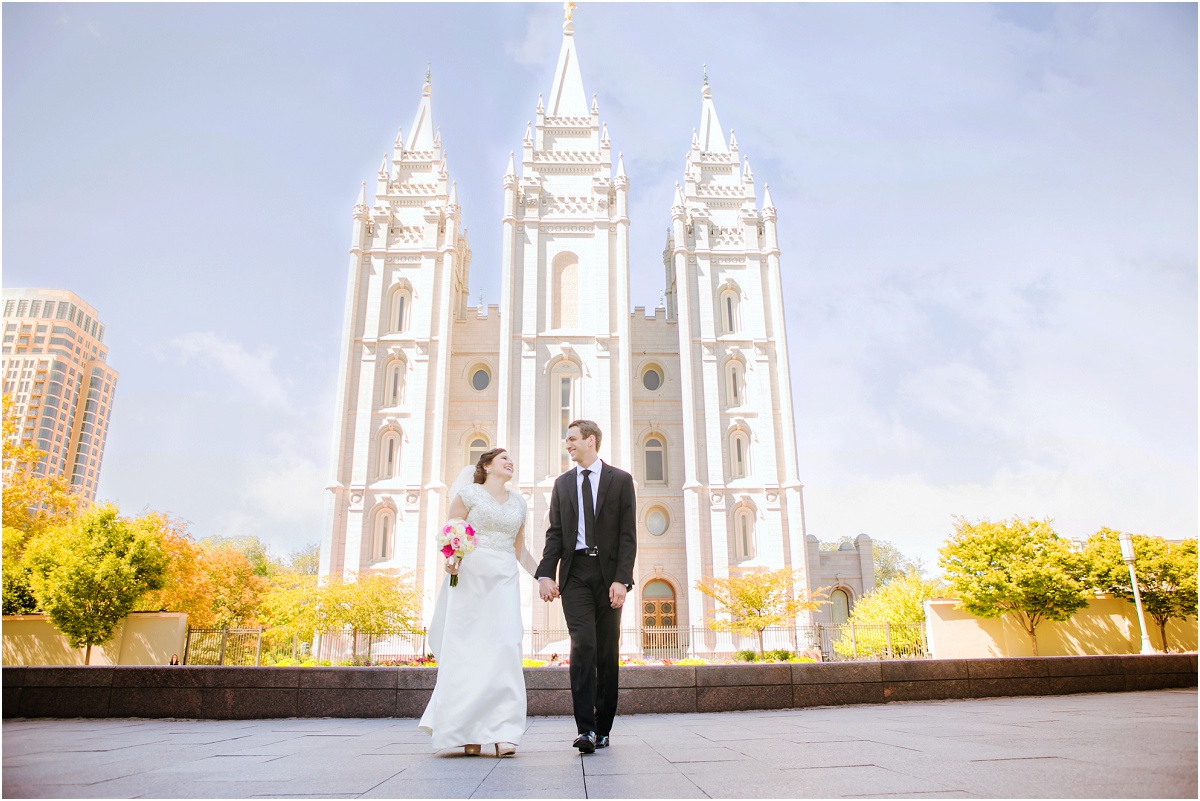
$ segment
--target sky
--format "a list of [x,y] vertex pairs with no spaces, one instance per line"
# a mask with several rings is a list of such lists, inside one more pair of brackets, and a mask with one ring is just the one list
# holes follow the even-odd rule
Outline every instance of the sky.
[[[783,290],[807,531],[824,541],[866,532],[935,567],[938,548],[961,518],[1049,517],[1062,536],[1084,539],[1102,526],[1173,538],[1197,536],[1197,10],[1195,4],[859,4],[581,3],[573,15],[582,76],[630,176],[631,304],[653,308],[663,289],[662,254],[673,191],[700,114],[704,65],[718,112],[778,208]],[[322,539],[352,210],[361,181],[371,182],[398,129],[410,127],[430,62],[434,108],[472,246],[471,302],[499,303],[502,175],[552,77],[561,41],[562,4],[5,4],[3,8],[3,286],[69,288],[101,312],[111,366],[120,372],[98,494],[130,514],[156,508],[188,521],[195,536],[258,535],[280,556]]]

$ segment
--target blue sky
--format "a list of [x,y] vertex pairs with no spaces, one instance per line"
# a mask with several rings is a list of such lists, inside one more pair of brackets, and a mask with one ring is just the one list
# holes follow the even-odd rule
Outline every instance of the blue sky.
[[[663,287],[661,258],[673,189],[700,114],[701,64],[706,64],[718,111],[778,207],[787,322],[808,530],[823,540],[868,532],[932,563],[956,516],[1049,516],[1063,535],[1084,538],[1102,525],[1175,538],[1197,534],[1197,22],[1195,4],[581,4],[574,15],[583,78],[630,173],[632,304],[653,308]],[[121,372],[99,491],[130,513],[153,507],[189,520],[196,536],[254,534],[282,555],[322,536],[352,204],[415,111],[428,60],[432,62],[434,107],[473,247],[471,298],[498,303],[501,176],[552,76],[561,39],[561,4],[8,4],[3,7],[3,285],[69,288],[100,310],[113,367]]]

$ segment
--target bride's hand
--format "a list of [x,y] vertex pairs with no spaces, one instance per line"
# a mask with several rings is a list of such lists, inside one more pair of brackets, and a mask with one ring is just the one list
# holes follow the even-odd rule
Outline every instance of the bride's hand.
[[448,574],[453,575],[457,575],[459,568],[459,562],[455,559],[447,559],[445,563],[445,569]]

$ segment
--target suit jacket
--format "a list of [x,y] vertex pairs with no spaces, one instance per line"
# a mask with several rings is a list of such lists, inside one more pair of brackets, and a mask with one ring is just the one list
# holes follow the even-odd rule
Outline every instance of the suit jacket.
[[[596,514],[594,533],[603,577],[607,585],[616,582],[632,586],[637,544],[635,515],[636,501],[633,480],[629,473],[604,463],[595,500]],[[550,502],[549,523],[542,560],[535,575],[554,579],[557,568],[559,587],[564,586],[569,575],[576,548],[580,516],[576,467],[556,478]]]

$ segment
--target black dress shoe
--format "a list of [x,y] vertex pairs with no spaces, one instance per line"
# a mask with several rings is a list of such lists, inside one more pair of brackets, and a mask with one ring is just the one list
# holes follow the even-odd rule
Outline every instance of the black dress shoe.
[[588,754],[593,753],[596,749],[596,738],[593,732],[586,732],[588,733],[579,734],[573,743],[573,747],[577,748],[582,754]]
[[597,749],[609,747],[610,743],[610,739],[609,735],[597,735],[596,740],[595,746]]

